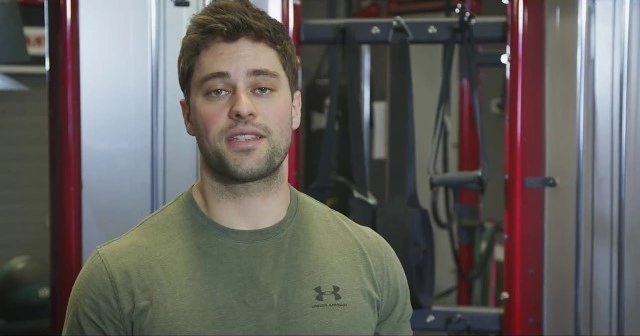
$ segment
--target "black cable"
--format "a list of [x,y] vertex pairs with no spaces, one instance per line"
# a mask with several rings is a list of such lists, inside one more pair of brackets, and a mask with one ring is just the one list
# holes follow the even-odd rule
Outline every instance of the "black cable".
[[[450,98],[451,72],[453,65],[457,33],[452,31],[451,37],[444,47],[442,57],[442,75],[437,107],[436,112],[436,119],[432,139],[428,169],[427,173],[431,176],[437,174],[437,159],[442,148],[442,161],[441,161],[443,172],[447,172],[449,168],[448,163],[448,130],[445,124],[445,112],[450,108]],[[441,213],[439,201],[442,189],[436,187],[431,189],[430,206],[433,221],[440,229],[447,229],[453,226],[454,211],[450,201],[450,191],[444,188],[444,214]]]
[[[498,234],[502,232],[502,227],[494,223],[494,225],[490,232],[489,238],[487,242],[487,245],[481,254],[479,267],[477,263],[473,271],[469,274],[463,274],[457,256],[457,250],[455,242],[455,237],[452,230],[448,230],[449,234],[449,240],[457,270],[457,275],[468,281],[475,281],[485,270],[493,252]],[[443,298],[455,292],[458,288],[458,283],[442,291],[434,296],[434,300]]]
[[[464,7],[458,5],[459,25],[459,32],[462,46],[461,51],[464,62],[462,72],[464,77],[468,80],[471,91],[472,106],[476,123],[480,155],[480,174],[485,175],[488,165],[482,123],[479,105],[479,101],[475,71],[476,67],[476,48],[472,28],[474,18],[471,13],[464,11]],[[438,199],[440,192],[440,188],[444,188],[445,206],[448,210],[449,193],[453,193],[452,188],[442,187],[431,188],[431,205],[434,221],[438,227],[443,228],[447,230],[452,255],[456,268],[458,277],[472,282],[484,272],[495,243],[495,232],[491,235],[486,249],[481,254],[480,267],[476,267],[469,273],[463,272],[461,266],[455,241],[454,220],[448,220],[451,216],[444,220],[440,213]],[[435,141],[432,145],[432,155],[431,159],[432,165],[438,154],[441,140],[444,140],[442,164],[444,172],[448,172],[447,134],[444,124],[444,111],[441,111],[441,107],[450,100],[447,84],[443,78],[440,97],[436,119],[436,125],[434,133]],[[434,299],[444,297],[456,291],[459,283],[436,295]],[[449,63],[443,63],[445,73],[448,69]],[[453,194],[453,203],[457,194]],[[443,55],[447,55],[447,47]]]

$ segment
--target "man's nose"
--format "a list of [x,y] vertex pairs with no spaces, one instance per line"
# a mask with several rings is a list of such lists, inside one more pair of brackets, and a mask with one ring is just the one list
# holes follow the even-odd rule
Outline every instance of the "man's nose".
[[234,93],[233,100],[231,108],[229,112],[230,113],[229,118],[236,120],[242,120],[251,118],[255,116],[255,106],[254,106],[249,93],[239,91]]

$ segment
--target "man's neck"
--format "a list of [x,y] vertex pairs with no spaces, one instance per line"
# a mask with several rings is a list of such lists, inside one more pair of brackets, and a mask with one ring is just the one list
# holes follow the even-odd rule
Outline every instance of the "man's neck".
[[221,184],[202,173],[200,180],[192,187],[192,192],[197,204],[212,220],[222,225],[233,229],[244,230],[251,230],[264,228],[274,225],[285,217],[290,201],[290,190],[285,174],[279,173],[271,179],[244,184],[233,185]]

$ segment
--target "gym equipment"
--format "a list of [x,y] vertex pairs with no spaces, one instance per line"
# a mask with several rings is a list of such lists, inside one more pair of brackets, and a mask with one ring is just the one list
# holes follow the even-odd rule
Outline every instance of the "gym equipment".
[[[330,95],[326,126],[323,135],[323,140],[316,179],[310,186],[307,193],[316,199],[326,204],[335,210],[344,214],[359,224],[370,227],[374,225],[373,219],[376,201],[369,191],[366,179],[366,172],[362,128],[362,108],[359,98],[357,85],[360,77],[358,73],[351,73],[347,85],[348,97],[347,112],[343,111],[340,137],[342,141],[340,148],[336,146],[337,133],[335,126],[338,119],[338,109],[340,102],[341,65],[342,37],[339,43],[329,46]],[[345,148],[348,152],[349,166],[351,172],[341,173],[335,165],[336,154],[345,155]],[[349,48],[347,55],[349,71],[357,71],[358,67],[357,53],[353,48]],[[336,34],[349,40],[340,28]],[[348,134],[343,133],[345,128],[349,130]],[[351,42],[349,46],[358,46]]]
[[352,183],[349,183],[351,194],[349,198],[349,217],[362,225],[373,227],[375,222],[374,218],[378,199],[370,192],[367,169],[368,165],[368,159],[365,153],[365,138],[363,127],[370,127],[364,124],[363,111],[363,105],[371,102],[361,100],[362,96],[360,89],[360,85],[362,77],[360,62],[360,47],[351,31],[345,29],[345,47],[348,72],[347,87],[347,114],[348,134],[346,138],[348,143]]
[[[477,53],[471,26],[475,19],[473,15],[465,10],[464,5],[458,4],[455,9],[458,19],[457,29],[452,30],[450,40],[444,45],[443,56],[443,70],[437,107],[436,116],[429,157],[428,174],[430,178],[431,198],[431,212],[433,216],[434,224],[440,228],[447,230],[453,259],[455,263],[459,278],[472,281],[478,278],[484,271],[491,255],[497,231],[492,232],[490,243],[481,254],[479,264],[472,270],[465,272],[462,268],[455,237],[454,222],[462,230],[468,234],[476,234],[475,229],[481,225],[480,221],[469,223],[460,220],[462,216],[456,216],[456,209],[460,209],[460,204],[451,205],[452,201],[458,198],[455,194],[462,190],[469,190],[483,194],[486,188],[487,154],[480,111],[476,77],[477,63],[476,64]],[[471,94],[471,98],[474,117],[476,124],[479,147],[480,165],[478,170],[473,171],[449,172],[447,151],[448,141],[448,131],[445,119],[446,110],[450,101],[450,81],[456,43],[457,39],[461,40],[460,56],[463,61],[461,65],[462,79],[468,81]],[[435,298],[440,298],[453,293],[459,286],[455,285],[437,294]],[[441,193],[444,195],[444,206],[440,207],[438,203]],[[438,172],[437,162],[441,155],[442,172]],[[445,215],[441,214],[440,208],[445,208]]]
[[394,249],[404,268],[410,288],[412,307],[417,308],[430,308],[432,304],[435,278],[435,265],[433,235],[430,219],[428,212],[420,206],[417,193],[417,184],[415,162],[415,147],[411,63],[409,45],[412,35],[403,19],[398,16],[393,22],[393,29],[389,32],[390,83],[389,116],[388,190],[387,202],[378,209],[376,224],[377,231],[387,240]]
[[0,320],[11,321],[23,321],[45,319],[49,317],[49,267],[47,263],[43,261],[28,255],[22,255],[12,259],[4,265],[0,271]]
[[[326,124],[322,138],[322,144],[318,168],[315,181],[308,188],[307,193],[317,200],[344,214],[348,213],[348,205],[343,201],[347,199],[348,191],[348,186],[344,177],[339,177],[335,174],[336,146],[336,136],[337,138],[336,125],[338,116],[341,76],[340,77],[341,63],[341,44],[335,44],[329,46],[329,103],[326,119]],[[341,32],[335,34],[342,36]]]
[[[445,48],[445,66],[439,98],[434,132],[431,147],[429,170],[430,182],[432,191],[439,187],[449,188],[457,190],[463,189],[477,191],[484,194],[486,187],[486,173],[488,169],[486,149],[479,105],[479,98],[477,90],[477,83],[475,71],[476,67],[476,51],[474,35],[471,26],[476,18],[464,9],[464,5],[458,4],[455,11],[458,15],[458,29],[451,32],[451,37]],[[472,95],[472,103],[476,125],[480,150],[480,166],[478,170],[472,171],[450,172],[436,173],[436,164],[442,137],[445,127],[444,108],[450,98],[448,93],[453,53],[458,34],[462,42],[462,50],[461,54],[464,58],[462,76],[468,80]]]
[[[451,40],[451,31],[460,29],[459,18],[450,17],[440,18],[429,18],[408,18],[401,21],[396,18],[306,20],[302,22],[300,35],[301,43],[309,45],[315,44],[330,45],[341,42],[343,38],[339,28],[352,32],[357,44],[390,45],[392,35],[405,35],[410,31],[409,44],[444,44]],[[501,308],[484,309],[457,307],[453,309],[435,306],[429,306],[425,308],[416,308],[421,302],[415,291],[417,285],[412,282],[412,303],[415,303],[411,322],[413,330],[457,332],[483,332],[487,334],[500,334],[502,330],[503,313]],[[385,211],[390,212],[393,206],[390,202],[383,202],[382,209],[376,212],[376,230],[395,246],[400,246],[396,253],[405,260],[403,266],[407,265],[407,253],[420,254],[420,243],[411,246],[412,241],[423,239],[419,234],[411,232],[412,225],[403,220],[420,209],[415,208],[406,210],[408,216],[392,216],[380,217]],[[479,17],[474,20],[472,28],[476,43],[503,43],[507,39],[506,30],[507,22],[503,17]],[[417,204],[417,198],[409,200],[400,198],[395,200],[399,207],[409,208],[409,205]],[[394,75],[389,82],[393,84],[395,95],[399,94],[396,85],[405,85],[410,75],[396,81]],[[395,124],[399,123],[395,115],[399,109],[390,106],[397,103],[397,98],[389,102],[392,117],[390,121]],[[408,172],[404,170],[397,174],[388,171],[389,177],[401,178]],[[418,274],[419,270],[410,268],[404,270],[409,274]],[[397,153],[392,152],[396,160],[389,156],[389,164],[397,160]],[[461,36],[456,34],[456,43],[461,42]],[[417,286],[429,287],[419,280]],[[406,32],[397,32],[404,25]],[[404,144],[396,149],[403,149]],[[390,126],[392,132],[396,127]],[[410,282],[415,280],[408,276]],[[392,142],[393,134],[389,134]],[[434,275],[432,269],[430,275]]]

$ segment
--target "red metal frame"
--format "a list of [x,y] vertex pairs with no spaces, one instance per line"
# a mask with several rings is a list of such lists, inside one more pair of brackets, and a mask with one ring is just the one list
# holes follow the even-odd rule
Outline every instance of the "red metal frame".
[[503,335],[542,335],[543,265],[543,242],[544,190],[540,188],[525,188],[525,178],[544,176],[544,37],[544,1],[536,0],[511,0],[508,6],[508,22],[509,30],[508,43],[510,58],[508,76],[508,100],[506,112],[505,153],[506,192],[505,199],[505,268],[504,289],[508,296],[504,304],[504,324]]
[[[284,25],[291,33],[292,38],[297,55],[300,56],[300,26],[302,13],[301,4],[301,0],[282,0],[282,22]],[[300,129],[293,131],[289,153],[288,166],[289,164],[288,181],[294,188],[301,189],[301,157],[300,134]],[[290,13],[289,12],[291,1],[292,1],[293,15],[291,16],[293,22],[289,22]],[[299,87],[301,83],[297,83]]]
[[51,67],[48,73],[50,161],[50,235],[51,285],[51,327],[53,333],[60,333],[63,325],[68,299],[75,280],[82,266],[81,205],[81,183],[80,108],[78,26],[78,13],[77,0],[52,0],[47,2],[48,29],[47,30],[49,45],[48,56]]
[[[388,15],[395,15],[410,14],[414,13],[423,12],[444,11],[446,5],[443,0],[423,0],[407,1],[387,0],[387,11]],[[457,0],[447,0],[449,5],[454,4],[458,2]]]
[[25,6],[40,7],[44,6],[45,1],[43,0],[17,0],[17,4],[21,6]]
[[[458,169],[461,171],[470,171],[478,169],[479,165],[479,153],[478,134],[473,110],[471,102],[470,87],[469,83],[467,79],[461,79],[460,83],[459,108],[460,112],[459,121],[459,140]],[[468,275],[472,273],[474,266],[474,241],[472,237],[472,229],[460,229],[460,235],[461,237],[457,252],[461,274]],[[480,196],[477,192],[467,191],[460,191],[459,196],[460,210],[462,210],[461,219],[470,220],[476,220],[479,215],[479,210]],[[472,282],[467,278],[459,275],[458,280],[457,303],[460,305],[470,305],[472,302]]]
[[[460,80],[459,97],[459,136],[458,169],[461,171],[472,171],[478,169],[480,164],[478,135],[473,107],[471,100],[471,89],[468,80],[464,78]],[[460,264],[461,273],[468,275],[472,273],[474,266],[474,250],[473,229],[461,229],[460,240],[457,254]],[[480,196],[477,192],[467,191],[462,191],[459,195],[459,203],[465,220],[477,220],[480,213]],[[472,283],[469,279],[459,275],[458,280],[457,303],[460,305],[468,305],[472,304]],[[477,15],[481,13],[481,3],[477,0],[466,0],[464,4],[467,10]]]

